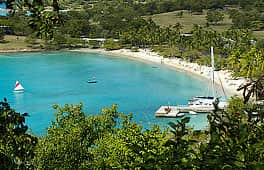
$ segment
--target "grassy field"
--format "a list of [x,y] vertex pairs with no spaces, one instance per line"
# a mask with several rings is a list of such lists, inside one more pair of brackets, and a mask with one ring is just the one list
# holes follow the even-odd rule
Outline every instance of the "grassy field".
[[[147,18],[151,17],[155,22],[163,27],[165,27],[171,25],[176,25],[174,24],[179,23],[184,26],[183,27],[182,31],[186,33],[190,31],[193,27],[194,24],[197,24],[201,26],[206,26],[206,12],[205,12],[202,14],[193,14],[187,11],[183,11],[183,15],[181,16],[177,16],[177,13],[181,12],[179,11],[173,11],[175,12],[164,13],[151,16],[146,16],[146,18]],[[224,19],[222,22],[219,22],[219,25],[211,27],[218,31],[222,31],[227,29],[230,28],[232,23],[230,19],[225,14]]]
[[[22,36],[5,35],[4,40],[5,41],[0,42],[0,51],[15,50],[19,51],[26,50],[34,50],[32,44],[26,42],[26,37]],[[37,46],[39,46],[39,43],[36,43]]]
[[257,39],[264,39],[264,30],[262,31],[254,31],[253,34]]
[[[197,24],[203,27],[206,26],[206,11],[205,11],[201,14],[193,14],[188,11],[183,11],[183,15],[181,16],[176,15],[181,11],[173,11],[175,12],[170,12],[166,13],[158,14],[150,16],[145,16],[146,19],[151,17],[157,24],[163,27],[165,27],[171,25],[175,25],[176,23],[180,23],[183,27],[182,32],[187,33],[192,29],[194,24]],[[232,22],[228,15],[226,13],[224,16],[224,20],[220,22],[218,23],[220,24],[213,26],[209,26],[212,28],[217,31],[222,32],[230,28],[232,24]],[[254,31],[254,36],[256,36],[258,38],[264,38],[264,31]]]
[[11,49],[9,50],[16,49],[23,49],[28,48],[29,43],[28,45],[25,41],[25,37],[19,36],[13,36],[7,35],[4,37],[4,41],[0,43],[0,50],[7,49]]

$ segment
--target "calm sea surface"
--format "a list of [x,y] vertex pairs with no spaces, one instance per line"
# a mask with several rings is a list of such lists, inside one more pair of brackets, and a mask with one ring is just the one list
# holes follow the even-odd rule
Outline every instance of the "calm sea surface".
[[[179,118],[155,118],[154,113],[161,105],[167,105],[186,104],[188,99],[196,95],[203,95],[206,91],[208,84],[204,79],[200,79],[184,72],[179,72],[162,65],[132,60],[126,58],[107,56],[99,54],[94,54],[74,52],[56,52],[52,53],[36,53],[0,54],[0,95],[1,101],[5,96],[13,109],[21,113],[28,112],[30,115],[26,122],[35,134],[42,135],[46,133],[46,129],[54,118],[55,110],[52,109],[52,104],[56,103],[60,105],[69,104],[77,104],[81,102],[84,104],[84,111],[88,114],[95,114],[100,113],[103,107],[109,107],[113,104],[118,104],[118,111],[126,113],[132,112],[134,116],[133,120],[140,124],[145,128],[149,128],[152,124],[157,124],[162,127],[166,127],[168,122],[179,120]],[[205,128],[207,125],[207,114],[192,115],[186,114],[184,115],[191,117],[190,125],[196,129]],[[25,87],[25,92],[20,94],[13,93],[14,84],[17,79]],[[94,84],[87,83],[87,80],[95,75],[98,82]]]

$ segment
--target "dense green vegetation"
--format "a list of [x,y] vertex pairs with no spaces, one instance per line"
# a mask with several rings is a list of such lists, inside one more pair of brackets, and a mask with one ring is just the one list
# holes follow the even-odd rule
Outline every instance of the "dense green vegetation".
[[[54,105],[55,112],[55,120],[47,130],[47,134],[41,137],[36,137],[28,132],[25,123],[25,118],[28,114],[20,114],[10,107],[6,100],[0,103],[0,169],[264,169],[264,142],[263,105],[249,101],[253,96],[259,99],[263,99],[264,46],[264,37],[254,37],[251,32],[264,29],[264,4],[262,0],[163,0],[144,0],[134,1],[130,0],[122,1],[118,0],[108,1],[80,1],[66,0],[62,2],[57,0],[48,1],[26,0],[21,1],[7,0],[8,7],[13,9],[13,13],[5,17],[0,18],[1,25],[8,26],[0,28],[0,41],[2,46],[6,42],[4,35],[8,32],[17,36],[26,36],[25,41],[33,48],[58,49],[64,48],[85,47],[97,48],[102,47],[108,50],[123,48],[130,48],[134,50],[138,48],[151,48],[166,57],[177,57],[202,64],[209,64],[209,57],[208,50],[211,45],[215,47],[217,69],[230,69],[236,77],[242,76],[250,79],[249,83],[238,90],[244,90],[243,95],[244,99],[233,98],[227,110],[216,110],[208,116],[209,128],[204,131],[192,130],[186,126],[190,118],[185,118],[178,122],[170,122],[170,129],[162,130],[156,127],[145,130],[138,124],[132,121],[132,115],[118,112],[116,106],[103,109],[101,114],[89,116],[82,111],[82,104],[74,106],[69,104],[62,107]],[[186,35],[181,23],[163,26],[151,19],[150,15],[162,13],[176,11],[178,18],[183,17],[187,11],[191,15],[198,15],[206,13],[206,25],[194,24]],[[214,29],[227,15],[230,19],[230,28],[218,32]],[[102,37],[107,39],[103,45],[95,41],[86,42],[79,38],[82,37]],[[69,10],[63,12],[59,9]],[[114,41],[114,37],[120,41]],[[7,29],[12,29],[11,33]]]
[[[254,37],[253,30],[264,30],[264,13],[261,7],[264,4],[257,0],[246,3],[243,1],[193,1],[171,0],[161,1],[126,1],[69,1],[60,2],[55,0],[53,1],[17,1],[13,7],[14,11],[13,15],[0,18],[2,24],[11,28],[14,34],[27,36],[27,43],[33,42],[30,46],[35,48],[58,49],[63,48],[86,47],[97,48],[102,46],[94,41],[85,42],[79,37],[104,38],[109,39],[102,47],[110,50],[122,48],[129,48],[133,49],[142,48],[150,48],[160,53],[165,57],[178,57],[189,61],[207,65],[209,60],[208,51],[210,46],[214,46],[217,59],[217,69],[228,69],[235,70],[234,76],[244,76],[248,77],[250,73],[240,70],[247,68],[247,65],[242,66],[240,60],[251,59],[251,64],[256,65],[253,57],[240,57],[249,55],[253,56],[256,55],[263,59],[263,41],[264,37]],[[173,14],[180,18],[186,15],[198,16],[203,13],[204,20],[204,24],[199,24],[189,25],[187,36],[184,31],[185,24],[180,23],[174,23],[174,25],[160,25],[148,15],[164,12],[168,12],[178,10],[178,12]],[[217,32],[214,28],[222,22],[225,17],[229,17],[230,26]],[[259,60],[255,71],[262,72],[262,60]],[[37,44],[33,39],[43,39],[44,44]],[[119,39],[119,42],[112,42],[112,38]],[[67,9],[68,11],[60,12],[59,9]],[[25,15],[30,11],[31,15]],[[7,1],[10,3],[14,1]]]
[[30,163],[34,156],[34,150],[37,143],[37,137],[27,133],[28,128],[25,124],[25,117],[29,115],[27,113],[21,114],[17,112],[9,106],[5,98],[4,101],[0,103],[0,158],[1,162],[0,169],[27,169],[32,168],[32,164]]
[[258,105],[250,103],[243,104],[243,100],[237,98],[233,98],[227,110],[218,110],[208,115],[209,124],[209,128],[203,131],[190,129],[185,125],[190,121],[188,117],[176,122],[169,123],[171,128],[163,131],[155,126],[149,129],[145,130],[138,124],[132,121],[132,114],[119,113],[115,105],[110,108],[103,109],[101,114],[93,115],[88,115],[82,111],[82,104],[76,105],[66,105],[62,107],[55,105],[52,107],[57,110],[55,114],[55,119],[47,130],[47,134],[41,137],[35,137],[27,133],[27,127],[24,123],[26,114],[20,114],[11,109],[6,100],[0,103],[1,132],[0,142],[1,156],[0,154],[1,165],[1,169],[259,169],[263,169],[264,165],[263,149],[264,143],[264,138],[263,105]]
[[[263,30],[263,3],[258,0],[250,1],[248,4],[243,1],[213,1],[209,0],[205,1],[195,1],[189,0],[185,1],[181,0],[169,0],[161,1],[157,0],[147,1],[85,1],[71,1],[67,0],[63,1],[26,1],[17,1],[15,7],[12,0],[7,4],[15,10],[15,14],[22,18],[16,18],[16,21],[20,20],[20,22],[12,22],[12,19],[7,21],[3,19],[1,20],[1,24],[10,25],[15,29],[15,23],[20,24],[24,23],[24,27],[17,26],[17,29],[23,29],[27,28],[23,19],[30,20],[29,25],[36,31],[42,29],[42,31],[51,33],[52,30],[51,25],[56,26],[56,30],[59,30],[58,26],[70,20],[75,23],[78,22],[83,31],[71,32],[66,32],[71,36],[82,35],[100,37],[104,37],[119,38],[119,33],[126,29],[131,21],[136,18],[143,16],[150,16],[150,14],[156,14],[174,11],[180,11],[174,14],[181,18],[185,13],[189,13],[194,16],[198,16],[201,14],[207,14],[207,24],[216,24],[224,18],[230,18],[233,24],[232,28],[239,28],[257,30]],[[79,29],[73,25],[63,25],[70,29]],[[32,15],[25,17],[26,11],[30,11]],[[58,12],[59,9],[68,10],[65,12]],[[42,35],[42,38],[53,38],[53,36],[49,37]],[[75,13],[73,14],[69,14],[69,10]],[[29,32],[25,32],[25,36],[31,33]],[[203,25],[203,23],[196,23],[197,24]],[[45,10],[45,13],[40,12]],[[198,14],[197,11],[201,11]]]

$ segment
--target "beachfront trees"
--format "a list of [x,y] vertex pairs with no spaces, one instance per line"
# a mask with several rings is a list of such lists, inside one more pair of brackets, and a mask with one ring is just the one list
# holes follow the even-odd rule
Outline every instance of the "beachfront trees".
[[254,78],[258,77],[263,74],[264,68],[264,57],[263,52],[260,51],[255,48],[251,48],[248,52],[243,54],[241,57],[240,62],[240,75],[249,78]]
[[216,24],[221,21],[223,21],[224,17],[224,14],[219,11],[215,10],[208,10],[206,18],[207,22],[211,24]]
[[103,47],[107,50],[117,50],[121,48],[120,42],[117,42],[113,39],[107,39],[104,43]]
[[[243,97],[244,103],[248,103],[251,97],[254,97],[256,101],[263,100],[264,98],[264,76],[260,76],[260,77],[256,79],[252,79],[248,82],[239,87],[237,90],[243,90]],[[263,110],[263,109],[264,108],[260,109]],[[263,113],[262,116],[264,116]],[[260,110],[259,108],[258,110]]]
[[90,11],[93,16],[93,22],[96,22],[98,27],[102,30],[99,36],[107,38],[117,38],[119,37],[119,33],[126,29],[131,20],[132,20],[138,16],[140,15],[131,7],[129,3],[127,3],[120,1],[109,1],[111,2],[106,1],[102,1],[94,6]]
[[63,19],[63,24],[59,26],[58,26],[56,31],[61,33],[63,35],[67,35],[71,37],[78,38],[81,36],[88,36],[91,31],[91,29],[89,21],[90,17],[89,13],[84,12],[80,11],[68,11],[68,12],[61,15],[62,21]]
[[25,119],[28,115],[27,113],[21,114],[12,109],[8,103],[6,99],[0,102],[0,160],[1,164],[0,165],[0,169],[28,169],[32,168],[31,160],[34,156],[34,148],[37,143],[37,138],[27,133],[28,128],[25,124]]
[[148,47],[148,45],[153,45],[160,42],[160,38],[161,34],[159,34],[161,31],[160,27],[154,23],[152,19],[146,20],[142,18],[136,18],[129,22],[129,23],[128,27],[124,30],[121,33],[120,37],[123,42],[131,44],[133,46],[144,47]]
[[[142,2],[126,1],[103,1],[91,2],[92,5],[88,8],[84,8],[83,3],[77,2],[81,4],[80,9],[76,10],[73,8],[65,12],[59,11],[61,1],[54,0],[42,3],[35,0],[31,1],[25,0],[27,1],[17,1],[17,5],[23,10],[22,15],[26,13],[29,20],[29,24],[39,38],[45,39],[48,43],[56,43],[59,41],[53,41],[59,36],[66,34],[70,37],[78,38],[80,36],[111,38],[116,38],[121,39],[121,42],[134,46],[141,47],[152,47],[155,45],[160,45],[169,46],[169,48],[187,47],[189,49],[198,48],[198,50],[203,51],[212,45],[221,47],[222,53],[228,53],[225,47],[222,51],[223,44],[218,32],[208,29],[201,28],[203,32],[196,32],[196,26],[192,31],[194,34],[193,38],[188,37],[186,41],[181,36],[179,27],[169,26],[167,28],[161,27],[151,20],[147,20],[148,16],[140,17],[144,14],[149,13],[149,9],[157,10],[153,13],[179,8],[188,9],[196,5],[208,8],[215,7],[221,7],[224,5],[218,5],[224,3],[219,1],[205,5],[205,1],[194,2],[193,0],[185,1],[163,1],[146,1]],[[259,17],[253,24],[261,28],[261,17]],[[53,10],[44,9],[44,5],[49,4],[53,5]],[[135,20],[139,21],[142,25],[139,28]],[[167,4],[175,4],[175,6],[169,8]],[[211,19],[215,19],[218,17],[211,17]],[[235,40],[233,41],[239,43],[239,42]],[[217,21],[213,20],[212,23]],[[27,30],[28,33],[32,32]],[[19,28],[25,28],[23,26]],[[30,13],[27,12],[28,9]]]
[[239,76],[240,68],[240,57],[242,53],[241,49],[237,49],[237,50],[232,51],[229,57],[228,58],[227,67],[229,70],[233,70],[232,74],[235,76]]
[[185,44],[187,48],[194,49],[206,50],[210,49],[210,46],[219,47],[221,43],[221,35],[217,32],[211,29],[206,29],[198,25],[194,25],[191,31],[192,35],[187,41],[190,42]]
[[232,52],[237,50],[241,51],[241,54],[248,50],[248,49],[252,47],[253,44],[251,43],[253,39],[252,31],[251,31],[247,29],[229,29],[221,34],[222,40],[224,47],[223,51],[224,50],[226,55],[230,55]]
[[50,40],[53,38],[54,34],[55,27],[60,24],[61,24],[61,21],[58,9],[58,5],[57,0],[54,0],[53,7],[53,11],[44,11],[44,3],[41,1],[35,0],[31,1],[27,0],[21,1],[14,1],[12,0],[7,2],[9,7],[14,11],[22,11],[22,15],[27,15],[28,19],[28,24],[37,36],[45,40]]
[[250,98],[254,96],[256,100],[263,99],[264,95],[263,86],[263,82],[264,62],[264,52],[262,49],[258,49],[254,47],[248,51],[240,55],[235,57],[236,56],[231,57],[235,60],[232,60],[236,68],[235,76],[240,76],[247,77],[249,81],[238,89],[239,90],[243,90],[243,94],[244,100],[245,103],[249,101]]
[[0,41],[1,43],[4,39],[4,34],[5,36],[3,29],[0,29]]
[[236,49],[238,50],[232,52],[230,58],[229,56],[228,68],[232,70],[234,70],[234,76],[240,77],[238,76],[246,77],[251,79],[255,79],[258,78],[263,75],[264,67],[264,54],[263,50],[258,50],[257,48],[253,47],[248,50],[250,51],[242,52],[244,51],[240,49]]
[[250,99],[250,98],[254,96],[256,100],[263,99],[264,95],[263,88],[263,83],[264,61],[264,54],[263,50],[254,47],[250,49],[249,50],[249,51],[244,52],[243,53],[241,49],[236,49],[238,50],[232,52],[230,57],[228,59],[228,65],[227,65],[229,69],[233,70],[233,76],[236,77],[246,77],[249,81],[245,84],[237,89],[239,90],[243,90],[243,94],[244,102],[247,103]]

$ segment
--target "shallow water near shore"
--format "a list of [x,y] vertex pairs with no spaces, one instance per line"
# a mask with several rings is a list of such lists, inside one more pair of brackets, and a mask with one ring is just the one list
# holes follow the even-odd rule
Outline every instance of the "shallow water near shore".
[[[45,135],[46,129],[54,118],[55,110],[52,109],[52,104],[56,103],[61,106],[65,104],[74,104],[83,103],[85,112],[89,115],[100,113],[103,107],[111,107],[112,104],[118,104],[118,112],[133,113],[133,120],[140,124],[145,128],[149,128],[156,123],[163,128],[168,126],[168,122],[180,120],[180,118],[155,118],[154,112],[162,105],[171,105],[186,104],[188,99],[197,95],[207,95],[207,89],[209,82],[184,72],[179,72],[162,65],[132,60],[124,57],[116,57],[99,54],[95,54],[75,52],[50,52],[48,53],[28,53],[4,54],[0,55],[0,95],[1,101],[5,96],[13,109],[22,113],[26,112],[30,115],[27,119],[26,123],[35,135]],[[207,127],[207,114],[189,115],[189,114],[184,115],[191,117],[190,126],[196,129],[202,129]],[[17,79],[25,87],[25,92],[17,94],[13,92],[14,84]],[[86,83],[92,77],[96,77],[97,83]]]

